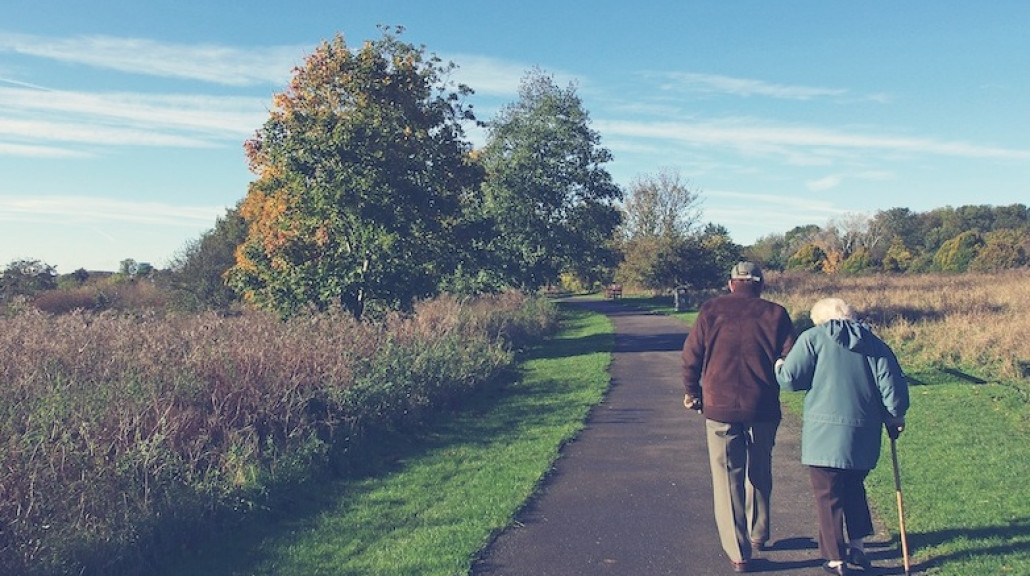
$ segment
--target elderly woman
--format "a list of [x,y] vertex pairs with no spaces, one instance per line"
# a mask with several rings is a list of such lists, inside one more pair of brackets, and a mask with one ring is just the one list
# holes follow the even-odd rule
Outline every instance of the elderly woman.
[[[808,466],[818,515],[820,552],[827,561],[822,565],[826,572],[843,576],[849,573],[848,562],[869,570],[870,564],[864,553],[864,538],[874,532],[864,484],[865,478],[877,464],[881,445],[881,430],[885,425],[891,438],[896,438],[904,426],[904,417],[910,403],[906,379],[892,349],[857,320],[853,311],[842,299],[828,298],[818,301],[812,308],[811,317],[815,326],[801,334],[786,358],[777,362],[777,377],[782,389],[805,391],[802,437],[802,463]],[[849,541],[845,541],[845,524]]]

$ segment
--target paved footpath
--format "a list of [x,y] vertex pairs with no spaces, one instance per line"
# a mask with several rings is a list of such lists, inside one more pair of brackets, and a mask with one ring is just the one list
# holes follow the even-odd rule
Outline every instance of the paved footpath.
[[[576,302],[611,317],[616,331],[609,395],[590,415],[586,428],[575,441],[568,444],[536,496],[517,517],[515,525],[501,534],[472,569],[473,576],[583,576],[606,575],[641,576],[708,576],[734,573],[718,542],[712,509],[712,498],[703,417],[683,408],[678,356],[688,328],[674,318],[632,309],[611,301],[582,301]],[[816,543],[815,517],[806,470],[800,463],[800,424],[786,419],[779,431],[775,451],[771,549],[756,554],[751,573],[799,576],[824,574]],[[902,574],[900,555],[881,526],[870,540],[867,551],[881,575]]]

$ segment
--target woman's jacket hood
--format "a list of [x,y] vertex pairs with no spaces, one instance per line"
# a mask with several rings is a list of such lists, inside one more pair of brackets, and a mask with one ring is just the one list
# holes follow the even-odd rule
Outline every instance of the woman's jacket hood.
[[832,340],[848,350],[866,354],[869,350],[867,345],[870,341],[872,334],[866,326],[856,321],[844,320],[830,320],[824,324],[822,328],[825,329]]

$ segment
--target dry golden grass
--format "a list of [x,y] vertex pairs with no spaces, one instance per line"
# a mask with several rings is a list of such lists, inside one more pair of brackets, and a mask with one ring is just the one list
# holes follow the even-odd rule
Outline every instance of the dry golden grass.
[[904,365],[929,366],[978,370],[978,376],[989,379],[1020,380],[1025,382],[1030,375],[1030,340],[1023,335],[1023,328],[1030,325],[1030,272],[1022,270],[988,273],[915,275],[837,276],[784,274],[769,276],[766,296],[784,305],[796,322],[807,321],[810,308],[820,297],[839,297],[851,304],[862,318],[895,349]]

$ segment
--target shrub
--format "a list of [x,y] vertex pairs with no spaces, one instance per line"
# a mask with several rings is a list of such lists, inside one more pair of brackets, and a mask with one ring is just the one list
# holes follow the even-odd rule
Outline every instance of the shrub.
[[987,233],[984,238],[984,243],[968,266],[971,271],[977,271],[986,272],[1025,267],[1030,261],[1027,254],[1027,248],[1030,243],[1027,233],[1008,229]]
[[63,314],[79,310],[91,310],[95,311],[112,310],[135,313],[165,309],[171,295],[167,290],[147,280],[130,280],[113,277],[78,286],[54,289],[36,294],[32,302],[34,307],[49,314]]
[[860,247],[847,258],[843,262],[841,266],[841,271],[850,274],[859,274],[872,268],[872,261],[869,251],[864,247]]
[[77,310],[96,310],[99,304],[96,291],[92,289],[76,286],[71,288],[63,288],[40,293],[33,299],[33,305],[40,310],[52,314],[60,314],[67,313]]
[[943,243],[934,256],[933,262],[937,270],[948,272],[964,272],[968,270],[969,266],[984,243],[981,234],[976,230],[963,232]]
[[806,243],[799,248],[787,261],[787,269],[802,270],[812,272],[820,271],[827,256],[824,250],[815,244],[810,243]]

